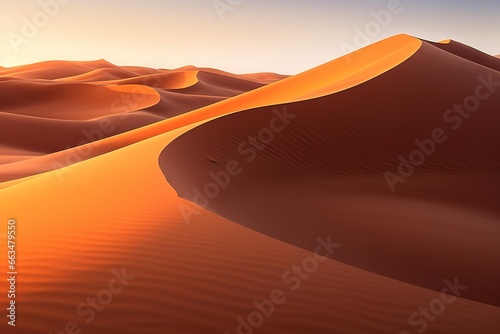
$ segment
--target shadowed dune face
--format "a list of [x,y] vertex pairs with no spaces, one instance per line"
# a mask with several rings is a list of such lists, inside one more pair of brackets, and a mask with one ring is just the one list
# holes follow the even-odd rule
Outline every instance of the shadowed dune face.
[[[0,83],[0,98],[2,106],[2,112],[17,115],[31,116],[39,118],[82,121],[105,117],[115,114],[140,110],[157,104],[160,100],[160,95],[152,88],[139,85],[125,85],[105,87],[81,84],[60,84],[18,81],[5,81]],[[121,98],[128,95],[136,97],[129,103],[122,103]]]
[[[500,233],[498,199],[500,195],[500,177],[498,173],[500,140],[496,134],[500,115],[500,73],[426,43],[411,58],[386,73],[353,88],[323,97],[305,101],[252,109],[210,121],[191,130],[166,147],[160,158],[160,165],[168,181],[181,197],[207,207],[214,212],[250,228],[309,250],[313,250],[312,235],[331,234],[350,247],[338,258],[343,262],[383,275],[439,291],[442,277],[458,276],[470,285],[465,298],[500,306],[500,294],[495,284],[500,278],[497,259],[500,255],[498,240]],[[425,141],[432,152],[421,166],[392,192],[384,176],[387,171],[398,174],[398,155],[406,157],[418,148],[414,140]],[[446,111],[475,95],[479,85],[488,98],[481,101],[479,109],[459,119]],[[447,138],[443,144],[428,144],[434,129],[442,129],[441,136]]]
[[0,72],[0,77],[8,77],[22,79],[39,79],[52,80],[66,77],[79,75],[102,68],[117,68],[116,66],[104,60],[99,60],[97,61],[78,62],[58,61],[49,61],[7,68]]
[[[486,54],[475,49],[467,45],[449,39],[446,43],[437,43],[427,42],[441,49],[451,53],[455,55],[477,63],[495,70],[500,72],[500,62],[493,56]],[[498,58],[498,56],[495,57]]]

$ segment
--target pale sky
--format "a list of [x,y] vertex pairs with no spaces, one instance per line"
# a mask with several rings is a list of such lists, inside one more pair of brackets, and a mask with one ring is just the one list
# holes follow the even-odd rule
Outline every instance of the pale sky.
[[[188,65],[216,68],[236,73],[261,72],[266,71],[293,74],[304,71],[341,56],[347,45],[358,48],[396,34],[405,33],[429,40],[437,41],[450,38],[470,45],[491,54],[500,54],[500,0],[400,0],[400,5],[391,7],[395,11],[378,23],[373,16],[374,12],[387,11],[391,3],[399,0],[239,0],[11,0],[0,0],[0,66],[7,67],[46,60],[88,60],[105,59],[118,65],[133,65],[160,68],[176,68]],[[225,11],[217,11],[213,3],[218,3]]]

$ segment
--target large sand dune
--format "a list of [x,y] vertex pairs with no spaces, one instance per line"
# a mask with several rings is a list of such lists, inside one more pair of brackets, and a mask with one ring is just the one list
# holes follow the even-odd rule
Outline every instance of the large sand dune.
[[[499,141],[497,134],[500,94],[493,91],[455,131],[443,118],[448,109],[474,95],[479,84],[500,81],[500,76],[491,57],[461,46],[453,50],[401,34],[291,78],[267,73],[235,75],[216,70],[188,67],[176,70],[154,70],[135,67],[118,67],[103,61],[34,64],[0,71],[1,83],[22,92],[35,85],[86,92],[91,101],[71,96],[81,104],[73,109],[63,103],[69,94],[40,94],[24,100],[12,92],[0,100],[2,132],[13,129],[1,138],[0,221],[16,218],[19,228],[18,322],[16,328],[20,333],[58,333],[75,326],[84,333],[238,333],[239,316],[245,319],[257,309],[253,302],[267,300],[277,288],[286,296],[252,333],[415,333],[425,327],[428,333],[496,333],[500,332],[499,249]],[[394,194],[386,182],[384,172],[397,173],[399,154],[406,157],[418,147],[413,141],[431,138],[434,128],[446,130],[447,140],[435,149],[404,183],[397,184]],[[126,287],[98,312],[77,313],[88,298],[100,297],[117,271],[127,273]],[[307,275],[291,274],[291,269],[312,259],[319,239],[329,239],[341,246]],[[104,106],[117,91],[132,99],[134,86],[143,87],[150,97],[134,108],[109,111]],[[205,202],[193,196],[213,181],[209,173],[219,173],[220,191]],[[447,286],[446,280],[468,286],[456,296],[441,293]],[[225,179],[220,177],[230,161],[238,161],[240,172]],[[428,319],[414,312],[438,305],[444,306]],[[252,148],[252,138],[261,134],[268,144]],[[141,75],[162,80],[141,84]],[[46,114],[36,106],[47,102]],[[7,263],[6,253],[0,251],[0,261]],[[7,282],[2,281],[0,289],[8,291]],[[103,124],[115,129],[104,132]]]
[[[485,79],[491,76],[500,83],[500,74],[464,59],[454,57],[426,43],[409,60],[390,71],[354,88],[320,98],[299,102],[252,109],[215,120],[199,126],[183,135],[166,148],[160,160],[168,181],[184,199],[208,202],[208,208],[234,221],[297,246],[313,250],[315,235],[333,234],[351,248],[338,256],[347,263],[387,276],[437,290],[441,288],[441,278],[457,275],[472,285],[464,294],[472,299],[500,306],[500,290],[494,285],[500,278],[498,237],[500,233],[500,214],[498,203],[500,196],[499,156],[500,138],[495,134],[499,120],[500,93],[492,96],[456,130],[452,128],[456,123],[447,124],[442,118],[446,110],[475,92],[479,75]],[[399,155],[407,156],[418,147],[413,141],[430,139],[434,128],[444,128],[449,139],[443,144],[425,144],[435,151],[416,172],[392,193],[383,175],[387,170],[397,173]],[[230,179],[229,185],[214,199],[196,195],[195,189],[203,191],[211,181],[209,173],[221,173],[229,161],[237,161],[243,170],[242,174]],[[248,138],[268,127],[277,110],[279,114],[289,114],[291,118],[282,132],[263,135],[264,141],[252,146]]]

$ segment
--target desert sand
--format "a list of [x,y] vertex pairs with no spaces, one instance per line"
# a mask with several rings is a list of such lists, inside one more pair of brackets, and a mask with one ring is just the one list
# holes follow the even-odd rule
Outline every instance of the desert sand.
[[[448,123],[442,118],[448,109],[474,95],[484,80],[500,81],[500,60],[453,41],[433,43],[401,34],[292,77],[269,73],[238,75],[212,69],[189,67],[174,70],[119,67],[102,60],[94,62],[48,62],[0,70],[2,131],[0,177],[0,222],[15,218],[19,226],[18,332],[23,333],[60,333],[72,321],[85,333],[237,333],[238,319],[255,311],[254,301],[268,300],[273,289],[285,291],[286,298],[254,333],[416,333],[420,327],[409,322],[410,315],[442,298],[446,280],[457,280],[468,287],[432,321],[427,321],[428,333],[496,333],[500,331],[499,255],[499,140],[497,133],[500,93],[492,92],[468,118]],[[415,140],[426,140],[439,127],[447,137],[393,193],[384,178],[386,172],[398,173],[398,155],[407,156],[417,148]],[[301,282],[294,292],[282,280],[283,273],[313,255],[319,237],[328,237],[342,246]],[[113,270],[123,270],[135,278],[87,323],[76,311],[80,304],[108,286]],[[193,203],[196,191],[213,181],[209,173],[221,173],[235,160],[242,170],[201,207]],[[278,124],[285,126],[272,134],[273,139],[249,152],[249,138]],[[0,261],[6,263],[6,253],[0,252]],[[5,280],[0,289],[8,291]]]

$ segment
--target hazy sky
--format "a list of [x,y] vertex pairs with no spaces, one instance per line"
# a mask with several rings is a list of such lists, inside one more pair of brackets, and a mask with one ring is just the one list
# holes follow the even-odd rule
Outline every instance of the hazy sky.
[[[435,41],[451,38],[465,43],[492,54],[500,54],[500,0],[400,0],[400,6],[394,6],[394,0],[176,0],[0,0],[0,65],[6,67],[46,60],[93,60],[103,58],[118,65],[136,65],[152,67],[175,68],[187,65],[217,68],[237,73],[265,71],[294,74],[341,56],[345,50],[364,46],[395,34],[404,33]],[[387,8],[394,9],[390,16],[384,15],[376,22],[373,12],[390,13]],[[219,5],[219,11],[214,7],[215,2]]]

